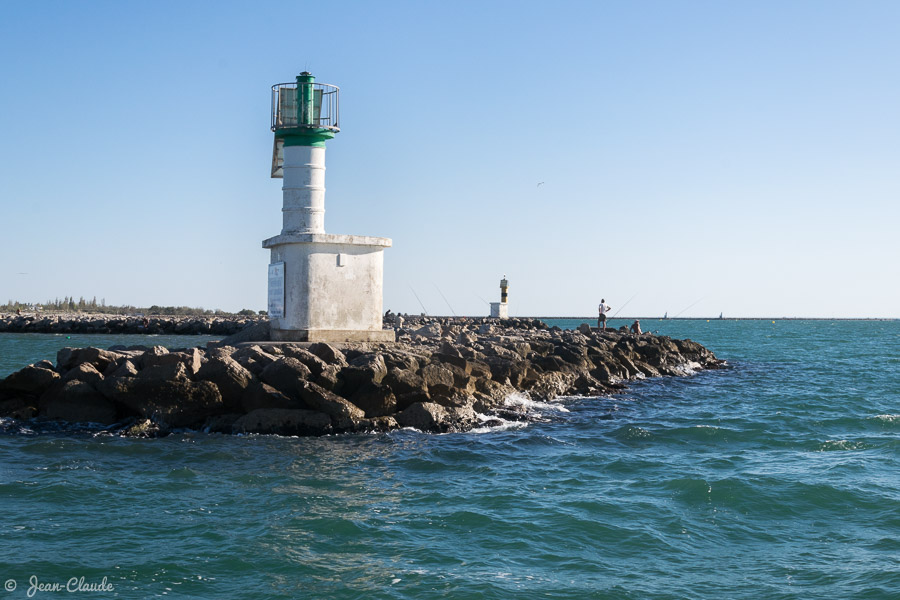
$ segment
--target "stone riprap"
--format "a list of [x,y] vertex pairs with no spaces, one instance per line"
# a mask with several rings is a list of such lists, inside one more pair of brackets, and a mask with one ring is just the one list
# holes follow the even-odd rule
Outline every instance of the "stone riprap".
[[[213,432],[306,435],[389,430],[407,426],[433,432],[464,431],[474,427],[530,418],[522,402],[509,402],[522,396],[545,401],[561,395],[604,395],[620,391],[628,380],[668,375],[682,375],[724,364],[708,350],[696,342],[646,334],[639,336],[612,330],[559,330],[536,320],[434,319],[409,319],[393,344],[332,344],[226,340],[206,347],[168,351],[161,347],[66,348],[59,351],[55,365],[48,361],[27,366],[0,382],[0,417],[39,422],[98,423],[124,435],[155,436],[183,427]],[[256,328],[257,335],[264,337],[264,329]]]
[[265,321],[265,317],[213,316],[148,316],[146,325],[142,316],[132,316],[89,314],[38,314],[23,315],[0,314],[0,332],[20,333],[111,334],[164,334],[225,336],[232,335],[244,329],[250,325]]

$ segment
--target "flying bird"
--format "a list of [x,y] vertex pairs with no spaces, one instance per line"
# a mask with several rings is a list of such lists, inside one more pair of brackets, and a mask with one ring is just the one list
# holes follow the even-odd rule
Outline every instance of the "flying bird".
[[537,187],[539,187],[544,184],[543,180],[542,182],[537,183]]

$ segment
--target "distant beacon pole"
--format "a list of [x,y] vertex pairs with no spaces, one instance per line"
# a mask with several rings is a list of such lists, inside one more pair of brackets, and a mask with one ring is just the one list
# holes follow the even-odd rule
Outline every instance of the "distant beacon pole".
[[294,82],[272,85],[272,128],[274,139],[271,177],[283,178],[282,233],[263,242],[263,247],[271,250],[269,269],[268,304],[271,338],[280,341],[394,341],[394,331],[382,328],[383,286],[383,250],[391,245],[391,239],[366,236],[327,234],[324,227],[325,173],[325,143],[339,133],[339,87],[318,82],[309,72],[302,72]]
[[491,313],[491,318],[497,318],[504,319],[508,318],[508,289],[509,285],[505,275],[504,275],[500,282],[501,296],[501,302],[494,302],[490,303]]

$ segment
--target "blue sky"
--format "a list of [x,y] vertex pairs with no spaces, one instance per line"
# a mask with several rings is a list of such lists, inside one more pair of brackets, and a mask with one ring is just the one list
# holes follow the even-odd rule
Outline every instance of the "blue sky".
[[510,279],[510,313],[521,315],[593,315],[601,296],[623,315],[900,317],[900,168],[900,2],[756,2],[299,2],[270,4],[223,2],[5,2],[0,5],[0,253],[0,299],[38,300],[67,295],[104,298],[110,303],[187,305],[230,310],[265,308],[268,254],[259,243],[281,231],[281,181],[270,179],[269,87],[306,69],[341,88],[341,132],[327,147],[326,231],[393,238],[385,257],[385,309],[419,313],[443,314],[485,314],[504,274]]

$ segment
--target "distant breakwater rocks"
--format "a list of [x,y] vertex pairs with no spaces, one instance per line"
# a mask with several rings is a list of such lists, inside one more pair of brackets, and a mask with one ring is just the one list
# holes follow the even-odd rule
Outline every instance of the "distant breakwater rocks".
[[548,329],[544,322],[528,320],[445,319],[413,322],[393,344],[355,344],[244,342],[236,346],[210,343],[208,347],[168,351],[162,347],[65,348],[59,351],[56,364],[45,361],[25,367],[0,382],[0,417],[39,424],[97,423],[114,433],[131,436],[159,436],[181,427],[212,432],[307,435],[390,430],[406,426],[429,432],[462,431],[530,418],[525,398],[547,401],[561,395],[603,395],[622,390],[627,380],[668,375],[682,375],[724,364],[708,350],[695,342],[645,334],[640,336],[614,331]]
[[0,314],[0,332],[18,333],[101,334],[162,334],[228,336],[236,333],[251,325],[259,323],[265,317],[213,316],[136,316],[81,314],[37,314],[26,315]]

